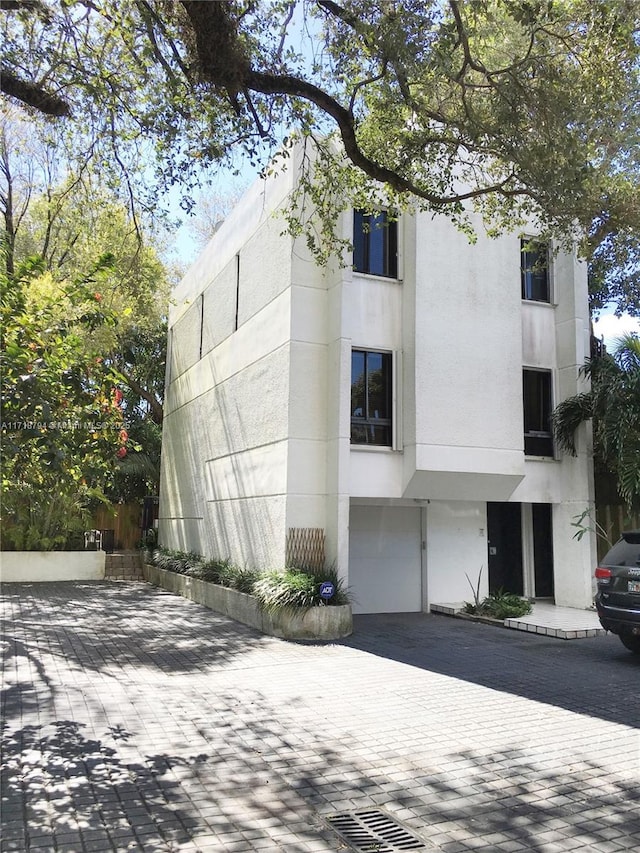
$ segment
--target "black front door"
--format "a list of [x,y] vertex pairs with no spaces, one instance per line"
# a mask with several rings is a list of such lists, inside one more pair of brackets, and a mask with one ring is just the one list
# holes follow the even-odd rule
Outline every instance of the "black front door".
[[535,597],[553,598],[554,592],[553,549],[552,526],[552,506],[548,504],[532,504],[533,545],[534,553]]
[[488,561],[489,592],[494,592],[501,589],[507,592],[522,595],[524,591],[523,582],[523,565],[521,511],[520,503],[487,503]]

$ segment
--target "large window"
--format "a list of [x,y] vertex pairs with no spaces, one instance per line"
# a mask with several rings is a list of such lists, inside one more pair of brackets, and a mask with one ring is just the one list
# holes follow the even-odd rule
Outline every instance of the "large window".
[[351,443],[384,446],[392,446],[392,407],[391,378],[392,358],[391,353],[357,350],[352,350],[351,418]]
[[397,222],[390,221],[386,211],[381,211],[376,214],[368,214],[361,210],[354,210],[354,251],[353,266],[355,270],[359,272],[388,277],[397,278]]
[[554,452],[551,424],[552,400],[552,392],[551,371],[541,370],[523,369],[523,376],[524,442],[525,455],[534,456],[553,456]]
[[521,277],[522,299],[541,302],[551,302],[550,288],[548,244],[531,238],[521,238]]

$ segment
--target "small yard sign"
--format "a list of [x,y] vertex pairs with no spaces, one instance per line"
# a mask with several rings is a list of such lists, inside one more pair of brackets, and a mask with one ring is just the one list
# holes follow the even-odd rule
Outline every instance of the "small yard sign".
[[326,600],[330,599],[334,595],[335,591],[335,587],[333,583],[329,581],[325,581],[320,584],[320,589],[319,593],[322,598]]

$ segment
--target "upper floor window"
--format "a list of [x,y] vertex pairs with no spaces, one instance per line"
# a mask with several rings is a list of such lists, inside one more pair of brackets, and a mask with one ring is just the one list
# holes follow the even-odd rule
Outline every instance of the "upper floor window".
[[352,350],[351,390],[351,443],[384,446],[392,446],[392,357],[391,353],[357,350]]
[[359,272],[388,277],[397,278],[397,222],[389,219],[387,211],[369,214],[357,209],[354,212],[354,234],[353,239],[354,247],[353,268]]
[[549,267],[549,248],[546,242],[537,241],[533,238],[521,238],[521,277],[522,299],[541,302],[551,302]]
[[532,456],[553,456],[554,452],[551,422],[552,404],[552,376],[551,371],[543,370],[523,369],[523,376],[524,444],[525,455]]

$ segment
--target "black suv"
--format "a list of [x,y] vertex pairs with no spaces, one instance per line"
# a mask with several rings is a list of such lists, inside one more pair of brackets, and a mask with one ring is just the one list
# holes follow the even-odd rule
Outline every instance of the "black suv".
[[595,572],[597,583],[596,607],[601,624],[607,630],[617,634],[625,647],[636,654],[640,654],[640,531],[623,532],[621,539],[614,545],[600,562]]

